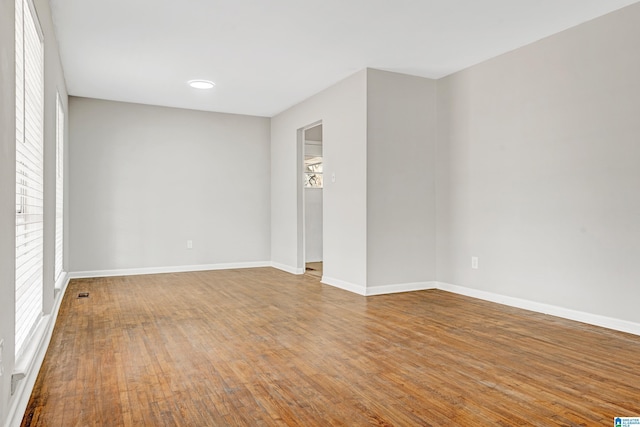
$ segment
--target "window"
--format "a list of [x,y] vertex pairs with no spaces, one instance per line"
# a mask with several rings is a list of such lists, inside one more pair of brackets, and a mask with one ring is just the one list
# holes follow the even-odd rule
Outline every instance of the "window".
[[321,142],[311,141],[307,141],[305,144],[304,167],[304,188],[323,188],[323,166],[322,147]]
[[322,163],[322,157],[309,157],[305,156],[305,179],[304,186],[310,188],[323,188]]
[[43,46],[40,29],[34,12],[28,0],[16,0],[16,53],[16,231],[15,312],[16,316],[15,329],[15,353],[17,357],[21,354],[30,335],[42,314],[43,286],[43,121],[44,73]]
[[64,129],[64,111],[59,92],[57,95],[56,118],[56,201],[55,224],[55,256],[54,279],[56,282],[60,277],[63,270],[63,217],[64,201],[63,197],[64,187]]

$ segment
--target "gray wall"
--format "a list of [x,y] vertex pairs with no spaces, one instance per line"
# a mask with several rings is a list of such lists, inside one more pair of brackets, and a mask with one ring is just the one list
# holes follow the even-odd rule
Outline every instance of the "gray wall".
[[[635,322],[640,321],[637,303],[640,299],[640,141],[640,4],[636,4],[438,81],[437,264],[438,281]],[[470,256],[479,256],[479,270],[470,269]]]
[[[271,132],[272,208],[271,234],[272,262],[281,268],[293,271],[301,269],[300,225],[298,190],[303,178],[298,168],[302,158],[298,130],[321,120],[323,125],[323,163],[324,174],[323,207],[324,235],[323,272],[325,279],[362,292],[366,286],[366,70],[362,70],[320,93],[272,118]],[[333,172],[336,177],[335,183],[330,179]]]
[[[366,69],[273,118],[272,123],[272,261],[294,271],[298,266],[297,193],[299,150],[296,130],[321,120],[323,125],[324,181],[324,282],[365,294],[370,287],[421,283],[435,280],[435,188],[436,84],[433,80],[370,69]],[[337,180],[332,182],[334,172]]]
[[[14,21],[15,17],[14,1],[1,1],[0,6],[0,237],[0,339],[4,339],[4,350],[2,356],[4,373],[0,380],[0,423],[4,423],[5,418],[9,416],[9,409],[13,401],[10,395],[10,378],[15,366],[14,354],[15,326],[15,181],[15,33]],[[44,142],[45,188],[44,201],[45,205],[44,228],[44,290],[43,311],[45,315],[50,314],[54,305],[55,188],[56,100],[56,91],[60,92],[65,108],[67,101],[67,94],[51,17],[48,0],[34,0],[44,37],[45,58]]]
[[370,69],[367,76],[367,287],[434,281],[436,277],[435,262],[435,173],[436,119],[436,84],[435,80]]
[[[266,262],[270,261],[270,170],[269,151],[270,121],[266,118],[194,111],[70,97],[70,248],[71,272],[235,263]],[[187,250],[186,241],[193,240],[193,249]]]

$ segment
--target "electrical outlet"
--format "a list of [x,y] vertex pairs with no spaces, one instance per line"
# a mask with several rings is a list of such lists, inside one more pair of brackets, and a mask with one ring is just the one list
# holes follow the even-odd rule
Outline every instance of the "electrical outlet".
[[192,240],[187,240],[187,249],[191,249],[193,248],[193,244]]
[[472,256],[471,259],[471,268],[474,269],[478,269],[478,257]]

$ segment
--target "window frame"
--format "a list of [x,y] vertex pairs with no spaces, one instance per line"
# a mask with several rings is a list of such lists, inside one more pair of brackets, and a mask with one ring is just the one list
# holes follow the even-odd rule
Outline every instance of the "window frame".
[[55,233],[54,256],[54,282],[58,282],[64,270],[64,157],[65,111],[59,91],[56,95],[56,179],[55,212]]
[[32,335],[42,317],[43,310],[44,288],[43,266],[44,260],[44,68],[44,38],[35,8],[31,0],[15,0],[15,21],[16,121],[16,205],[15,270],[15,355],[18,360],[28,345]]

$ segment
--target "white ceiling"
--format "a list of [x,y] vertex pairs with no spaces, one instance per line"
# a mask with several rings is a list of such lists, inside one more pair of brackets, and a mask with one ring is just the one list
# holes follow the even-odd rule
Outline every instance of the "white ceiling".
[[[266,116],[272,116],[366,67],[375,68],[433,78],[444,76],[638,1],[634,0],[50,0],[69,94],[79,96],[203,110]],[[210,79],[218,84],[212,91],[200,91],[188,87],[186,82],[192,79]]]

